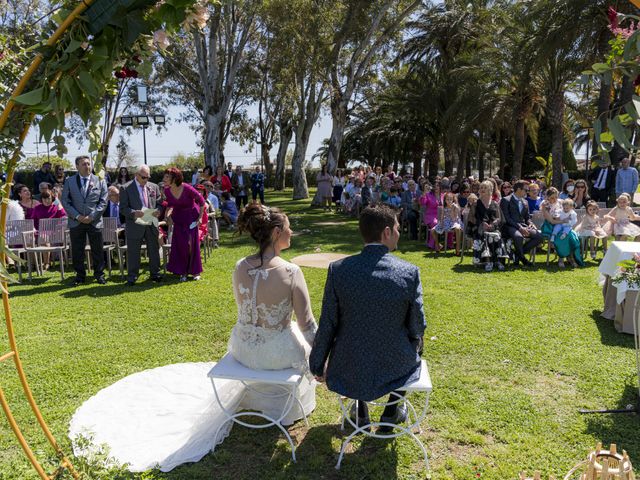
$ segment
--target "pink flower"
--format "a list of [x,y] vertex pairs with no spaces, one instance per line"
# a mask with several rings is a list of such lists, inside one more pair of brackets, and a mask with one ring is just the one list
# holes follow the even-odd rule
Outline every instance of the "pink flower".
[[153,39],[154,44],[156,44],[161,50],[165,50],[170,44],[170,42],[167,33],[163,30],[158,30],[154,32]]

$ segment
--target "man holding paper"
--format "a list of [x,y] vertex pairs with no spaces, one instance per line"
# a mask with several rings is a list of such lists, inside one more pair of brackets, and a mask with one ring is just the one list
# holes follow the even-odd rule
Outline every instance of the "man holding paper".
[[139,273],[142,243],[146,243],[149,259],[150,279],[157,282],[161,281],[160,268],[160,260],[158,236],[158,225],[157,218],[161,215],[160,190],[156,184],[149,182],[150,171],[148,166],[144,165],[137,169],[134,180],[124,185],[120,193],[120,213],[126,218],[125,227],[127,250],[127,283],[130,287],[135,284]]

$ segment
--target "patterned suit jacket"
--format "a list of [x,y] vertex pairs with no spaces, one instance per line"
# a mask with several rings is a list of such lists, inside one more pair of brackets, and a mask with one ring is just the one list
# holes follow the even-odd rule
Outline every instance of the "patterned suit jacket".
[[422,288],[418,268],[390,254],[386,246],[378,245],[368,245],[358,254],[332,263],[329,267],[319,327],[310,357],[310,371],[317,376],[322,376],[327,359],[326,381],[329,389],[353,399],[369,401],[380,397],[419,377],[423,334],[426,326],[423,308]]

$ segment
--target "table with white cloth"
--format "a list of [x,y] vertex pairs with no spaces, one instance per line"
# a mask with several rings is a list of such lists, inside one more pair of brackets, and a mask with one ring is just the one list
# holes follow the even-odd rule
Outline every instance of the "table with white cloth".
[[603,291],[604,303],[602,317],[610,320],[614,320],[614,325],[617,331],[630,334],[634,334],[634,326],[635,306],[638,294],[638,289],[629,287],[625,281],[615,286],[612,282],[612,279],[620,270],[618,263],[622,261],[632,259],[635,254],[640,252],[640,242],[613,242],[604,257],[599,267],[599,271],[604,277]]

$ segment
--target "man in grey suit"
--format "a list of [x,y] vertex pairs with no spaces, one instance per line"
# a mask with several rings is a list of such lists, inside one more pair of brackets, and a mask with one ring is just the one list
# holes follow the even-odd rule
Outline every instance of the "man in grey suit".
[[134,180],[124,185],[120,192],[120,212],[125,218],[125,229],[127,248],[127,282],[129,286],[133,286],[138,278],[140,263],[142,242],[146,242],[149,259],[150,279],[156,282],[161,281],[158,230],[156,225],[139,225],[135,220],[143,216],[143,207],[157,210],[153,214],[156,218],[160,216],[161,208],[161,198],[159,186],[149,181],[150,171],[148,166],[142,165],[136,172]]
[[74,285],[84,283],[86,276],[84,261],[84,254],[87,236],[89,241],[94,269],[94,274],[98,283],[105,284],[102,227],[102,220],[107,201],[107,183],[91,173],[91,162],[89,156],[78,156],[75,161],[78,173],[66,179],[64,184],[62,196],[62,204],[68,216],[68,226],[70,230],[70,236],[73,266],[76,273]]
[[[362,210],[358,227],[366,245],[361,253],[330,264],[324,294],[320,323],[309,359],[310,369],[319,381],[325,381],[325,363],[327,387],[331,390],[352,399],[370,401],[389,393],[392,401],[405,394],[400,388],[409,381],[419,378],[421,365],[422,339],[426,326],[423,308],[422,289],[418,267],[389,254],[397,247],[400,234],[395,211],[384,204]],[[380,421],[398,424],[406,420],[406,407],[397,404],[386,406]],[[370,423],[365,402],[358,402],[357,422],[361,426]],[[356,417],[354,408],[350,416]]]
[[526,195],[527,183],[521,180],[514,182],[513,189],[513,193],[501,199],[500,206],[503,215],[505,219],[505,223],[503,227],[504,234],[513,239],[515,250],[515,267],[520,262],[525,266],[531,266],[531,262],[524,256],[544,240],[541,234],[533,224],[530,217],[527,201],[523,200]]

